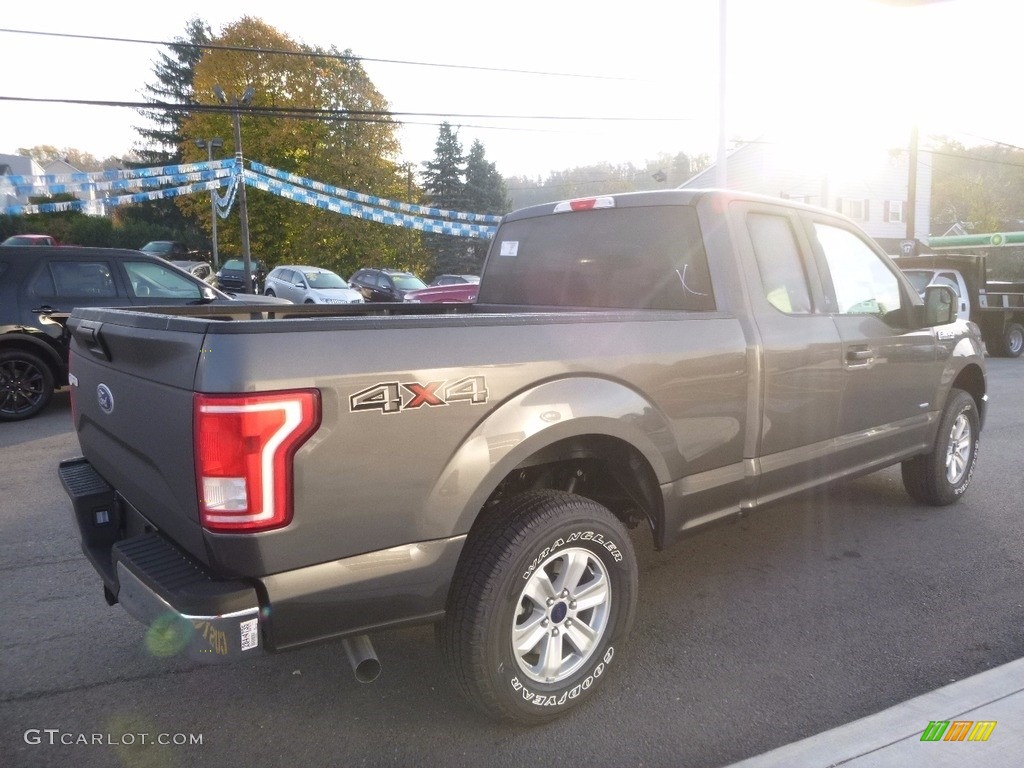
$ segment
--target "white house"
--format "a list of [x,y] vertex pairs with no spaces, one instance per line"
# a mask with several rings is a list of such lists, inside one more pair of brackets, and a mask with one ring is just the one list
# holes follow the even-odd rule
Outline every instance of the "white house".
[[17,176],[28,176],[43,175],[45,171],[41,165],[30,157],[19,155],[0,154],[0,209],[5,209],[10,206],[25,205],[29,203],[28,195],[20,196],[15,193],[13,187],[4,177]]
[[[728,188],[799,201],[839,211],[854,220],[889,253],[895,255],[900,253],[900,244],[907,239],[907,224],[909,216],[909,153],[906,147],[885,151],[859,151],[856,147],[847,148],[841,159],[829,158],[807,145],[762,140],[739,144],[726,158],[726,184]],[[921,250],[929,235],[932,168],[931,155],[927,150],[918,150],[914,216],[914,236]],[[716,185],[716,167],[712,165],[683,184],[680,188],[708,188]]]
[[[10,206],[29,205],[29,195],[17,195],[12,185],[5,182],[4,177],[13,176],[33,176],[52,175],[63,176],[83,172],[63,159],[52,160],[44,166],[28,156],[0,154],[0,210]],[[75,197],[84,202],[82,211],[88,215],[101,216],[105,214],[105,208],[94,187],[73,193]]]

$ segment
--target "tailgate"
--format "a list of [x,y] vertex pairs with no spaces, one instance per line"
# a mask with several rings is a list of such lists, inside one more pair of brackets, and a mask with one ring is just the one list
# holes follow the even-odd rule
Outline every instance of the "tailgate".
[[83,455],[112,487],[153,525],[190,552],[205,560],[199,519],[193,460],[193,379],[205,336],[206,322],[163,316],[92,310],[74,314],[69,321],[72,337],[70,360],[74,420]]

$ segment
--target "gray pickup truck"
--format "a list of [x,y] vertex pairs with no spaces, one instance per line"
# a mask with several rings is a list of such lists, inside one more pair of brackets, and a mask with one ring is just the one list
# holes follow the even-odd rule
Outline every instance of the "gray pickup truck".
[[700,528],[826,482],[900,463],[908,494],[925,505],[953,504],[967,490],[976,463],[986,401],[986,375],[977,326],[960,320],[949,288],[931,285],[922,297],[877,246],[850,221],[826,210],[731,192],[675,190],[591,198],[537,206],[505,216],[491,245],[475,305],[214,306],[77,310],[70,319],[72,410],[83,456],[61,462],[59,474],[72,501],[84,551],[102,579],[106,600],[149,624],[147,643],[158,652],[221,662],[338,638],[359,679],[372,679],[381,669],[368,635],[414,623],[437,623],[440,652],[457,687],[486,714],[527,723],[547,721],[584,701],[615,668],[634,620],[639,588],[631,527],[645,526],[659,549]]

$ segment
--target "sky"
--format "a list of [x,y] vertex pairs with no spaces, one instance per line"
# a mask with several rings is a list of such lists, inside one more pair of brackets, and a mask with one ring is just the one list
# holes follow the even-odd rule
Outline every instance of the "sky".
[[[297,42],[346,50],[368,59],[363,66],[394,111],[441,115],[415,118],[399,131],[402,161],[419,165],[433,157],[439,121],[449,120],[465,150],[478,138],[501,175],[544,178],[551,172],[599,163],[642,165],[663,155],[718,153],[721,0],[633,0],[629,2],[449,2],[261,0],[231,3],[50,0],[44,3],[7,3],[0,17],[0,29],[164,41],[183,36],[189,18],[202,18],[215,34],[244,15],[255,16]],[[972,147],[997,141],[1024,148],[1024,109],[1016,92],[1021,68],[1018,36],[1024,5],[1014,0],[943,0],[916,5],[890,0],[726,0],[725,138],[795,142],[817,158],[831,152],[837,163],[850,145],[905,146],[915,123],[923,138],[946,135]],[[0,97],[141,101],[161,49],[159,45],[84,40],[0,31]],[[134,147],[142,118],[132,109],[24,103],[0,98],[0,154],[38,145],[74,148],[101,158],[124,155]]]

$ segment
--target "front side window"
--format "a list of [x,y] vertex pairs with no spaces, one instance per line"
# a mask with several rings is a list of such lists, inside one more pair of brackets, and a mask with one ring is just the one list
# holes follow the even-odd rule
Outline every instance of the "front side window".
[[203,292],[197,284],[178,272],[162,265],[149,262],[138,262],[126,261],[124,264],[130,286],[135,298],[167,298],[179,300],[186,299],[200,300]]
[[814,226],[814,232],[821,247],[834,289],[838,314],[851,315],[873,315],[892,325],[898,325],[901,316],[902,300],[898,279],[877,254],[860,238],[848,230],[817,222]]

